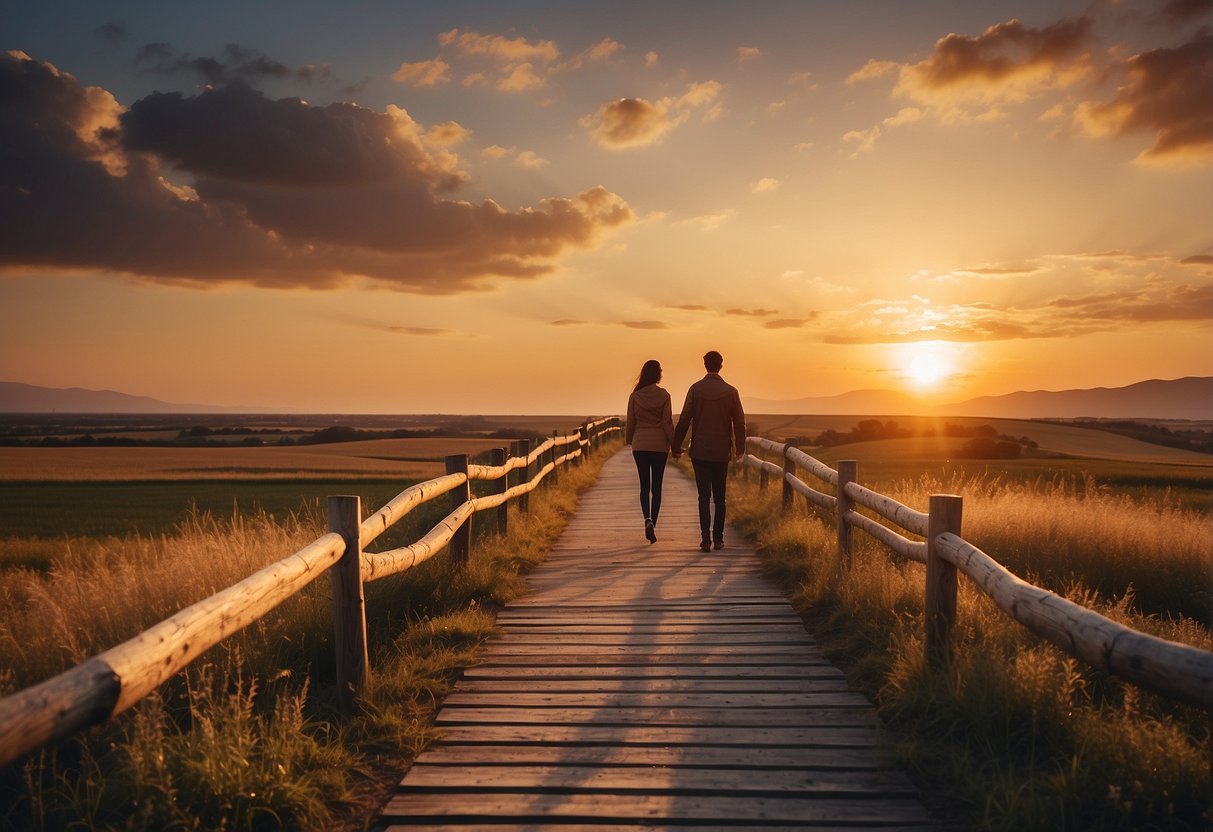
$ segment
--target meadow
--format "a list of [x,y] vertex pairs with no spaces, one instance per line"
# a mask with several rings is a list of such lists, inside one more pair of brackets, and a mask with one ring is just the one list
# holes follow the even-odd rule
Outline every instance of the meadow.
[[[434,736],[428,719],[478,644],[493,630],[492,608],[521,592],[520,571],[540,559],[601,462],[601,456],[534,500],[529,516],[511,509],[510,536],[502,540],[480,530],[473,569],[454,574],[444,556],[368,588],[374,679],[366,710],[350,723],[335,719],[327,590],[317,584],[251,629],[218,647],[129,715],[0,773],[0,829],[120,828],[359,829],[396,774]],[[894,736],[897,756],[942,815],[967,828],[1195,829],[1209,823],[1209,727],[1205,713],[1174,706],[1089,670],[1027,634],[961,581],[959,655],[951,674],[933,676],[921,663],[922,566],[898,562],[859,533],[855,568],[839,571],[830,522],[799,504],[792,517],[779,517],[777,489],[758,490],[754,476],[735,479],[730,512],[831,655],[876,703]],[[361,493],[369,510],[414,480],[440,473],[442,454],[501,446],[500,439],[444,440],[370,440],[304,448],[0,448],[0,459],[13,450],[94,452],[72,481],[70,461],[10,463],[16,479],[0,482],[0,515],[8,531],[0,542],[0,696],[39,681],[222,588],[317,537],[325,494]],[[809,451],[822,460],[859,459],[860,482],[922,511],[931,492],[965,495],[964,535],[1017,573],[1141,630],[1213,650],[1213,468],[1209,458],[1074,427],[1017,422],[996,427],[1012,436],[1031,430],[1041,455],[999,462],[953,459],[956,440],[938,436],[872,441]],[[856,421],[839,417],[754,417],[754,431],[781,437],[815,429],[847,431]],[[432,503],[393,533],[400,540],[428,526],[442,511]],[[144,480],[130,468],[139,462],[156,472]]]
[[[493,630],[493,609],[523,591],[519,572],[540,559],[576,506],[577,495],[592,482],[605,453],[599,453],[531,496],[529,513],[512,508],[508,536],[494,535],[487,524],[476,522],[472,564],[456,570],[444,552],[408,572],[367,586],[368,631],[372,654],[372,686],[354,719],[338,718],[327,580],[318,581],[249,628],[220,644],[124,716],[0,770],[0,829],[362,829],[412,759],[433,738],[432,713],[476,648]],[[12,693],[67,668],[296,550],[323,533],[322,509],[318,505],[280,517],[261,512],[215,514],[191,510],[167,533],[0,540],[0,696]],[[377,541],[376,548],[413,539],[446,512],[442,500],[421,507]],[[32,548],[50,558],[32,569],[21,560]],[[85,485],[103,490],[113,485],[100,480]]]
[[[768,572],[781,582],[828,654],[873,701],[895,738],[894,752],[940,815],[964,828],[1007,830],[1052,828],[1197,830],[1213,824],[1208,713],[1164,700],[1083,665],[1011,620],[961,577],[955,659],[945,672],[935,672],[923,662],[923,566],[903,561],[857,531],[854,566],[844,569],[835,552],[834,519],[796,500],[791,514],[782,513],[778,488],[759,489],[756,476],[743,476],[734,491],[730,516],[757,545]],[[1105,444],[1047,426],[1036,435],[1071,454],[1085,447],[1096,458],[1056,457],[993,462],[950,460],[946,441],[899,438],[809,451],[823,461],[858,458],[860,482],[921,512],[934,492],[964,495],[963,536],[1022,577],[1138,630],[1211,651],[1213,645],[1213,511],[1208,499],[1213,476],[1210,464],[1169,463],[1170,451],[1125,445],[1121,436]]]

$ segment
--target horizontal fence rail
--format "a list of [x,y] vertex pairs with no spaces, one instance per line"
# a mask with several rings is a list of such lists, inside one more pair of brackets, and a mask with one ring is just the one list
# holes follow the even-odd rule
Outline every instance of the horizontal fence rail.
[[[530,439],[513,442],[509,451],[496,449],[492,466],[468,464],[466,455],[447,456],[447,474],[406,488],[363,520],[358,497],[329,497],[329,532],[292,554],[265,567],[237,583],[185,609],[132,638],[48,680],[0,700],[0,766],[80,730],[107,721],[129,709],[216,644],[257,621],[324,574],[333,580],[334,645],[337,656],[337,681],[347,708],[363,689],[368,675],[363,583],[398,574],[430,558],[449,545],[456,562],[466,562],[470,544],[470,521],[475,513],[496,508],[496,531],[506,532],[506,505],[515,499],[525,512],[527,496],[549,476],[556,477],[561,466],[578,462],[607,439],[623,435],[623,421],[616,416],[589,421],[570,434],[555,434],[533,445]],[[363,549],[420,505],[448,494],[451,512],[411,545],[375,553]],[[470,481],[489,481],[493,494],[471,497]]]
[[[1021,579],[960,535],[962,498],[954,495],[932,495],[928,513],[922,513],[856,483],[856,462],[840,460],[837,471],[805,453],[792,442],[781,443],[751,435],[742,464],[758,472],[760,487],[766,487],[773,475],[782,482],[784,510],[791,508],[793,494],[801,494],[811,504],[836,513],[840,561],[851,563],[851,529],[859,529],[902,557],[926,564],[925,597],[925,646],[928,659],[937,667],[951,659],[951,637],[956,617],[957,572],[962,572],[1007,615],[1078,660],[1172,700],[1213,711],[1213,652],[1155,637],[1123,625]],[[801,470],[835,492],[819,491],[799,478]],[[856,505],[870,510],[877,518],[858,513]],[[779,462],[762,458],[761,454],[778,457]]]

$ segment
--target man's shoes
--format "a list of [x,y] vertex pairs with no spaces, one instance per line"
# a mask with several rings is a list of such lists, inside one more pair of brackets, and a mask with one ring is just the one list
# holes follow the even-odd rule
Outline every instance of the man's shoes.
[[701,540],[700,547],[700,551],[707,552],[711,550],[711,543],[710,539],[706,535]]
[[645,535],[651,544],[656,542],[657,540],[655,533],[655,525],[653,521],[646,519],[645,524]]
[[722,538],[715,538],[713,548],[717,550],[723,549],[724,544]]

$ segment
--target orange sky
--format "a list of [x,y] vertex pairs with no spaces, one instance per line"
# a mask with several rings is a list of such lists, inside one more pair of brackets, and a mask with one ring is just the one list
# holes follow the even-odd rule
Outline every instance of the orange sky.
[[247,4],[17,3],[7,18],[0,82],[0,379],[47,386],[115,389],[169,401],[329,412],[618,412],[642,361],[658,357],[675,398],[703,371],[698,358],[710,348],[725,354],[724,375],[751,398],[788,399],[886,387],[945,402],[1018,390],[1111,386],[1213,372],[1213,2],[621,3],[593,7],[554,3],[366,3],[349,13],[318,3]]

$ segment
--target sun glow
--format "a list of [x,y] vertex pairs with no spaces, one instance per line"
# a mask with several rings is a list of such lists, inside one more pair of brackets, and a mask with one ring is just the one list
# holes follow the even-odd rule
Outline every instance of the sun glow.
[[897,357],[902,376],[908,385],[923,391],[937,389],[956,372],[955,346],[951,343],[938,341],[923,341],[900,346]]

